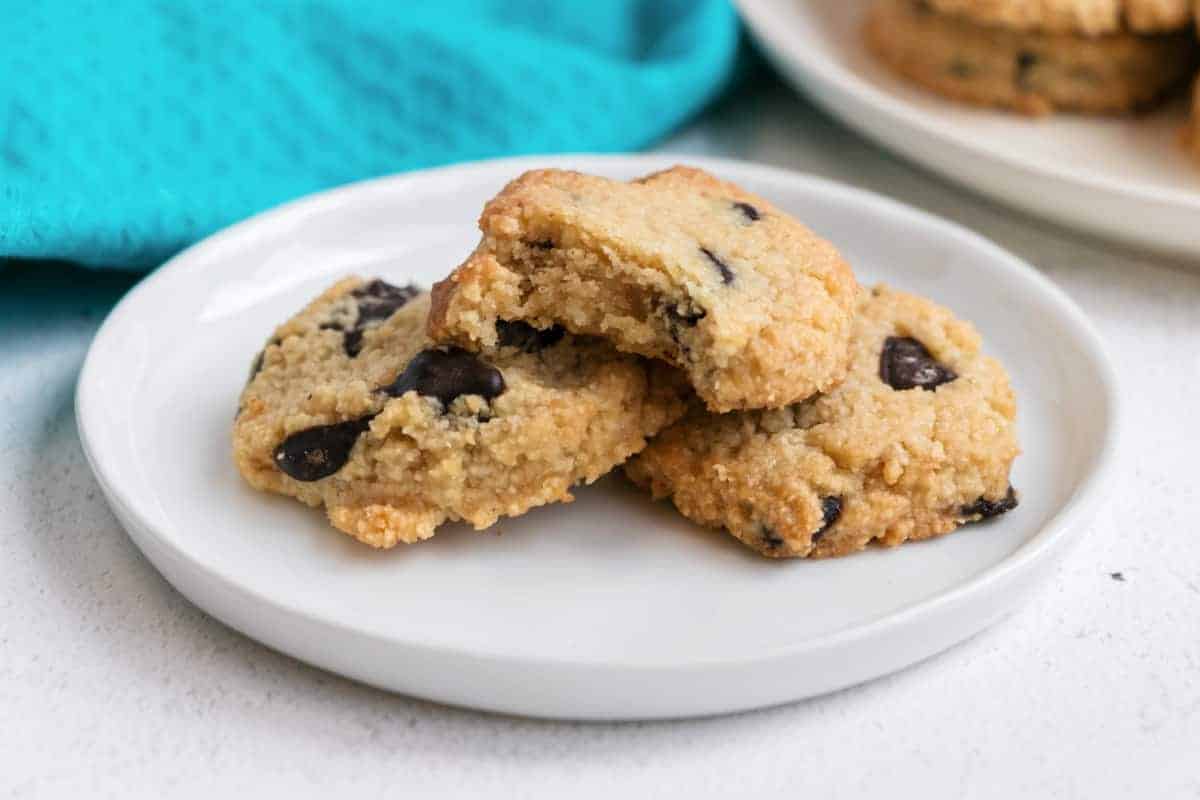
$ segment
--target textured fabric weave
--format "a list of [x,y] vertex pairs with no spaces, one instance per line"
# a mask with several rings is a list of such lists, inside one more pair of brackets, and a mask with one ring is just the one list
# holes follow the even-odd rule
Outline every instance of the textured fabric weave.
[[408,169],[510,154],[563,151],[619,151],[642,147],[668,132],[717,93],[732,72],[738,37],[736,16],[725,0],[437,0],[329,0],[215,3],[186,0],[83,2],[76,0],[7,4],[0,18],[0,257],[69,260],[96,266],[147,267],[221,226],[292,197],[348,181]]

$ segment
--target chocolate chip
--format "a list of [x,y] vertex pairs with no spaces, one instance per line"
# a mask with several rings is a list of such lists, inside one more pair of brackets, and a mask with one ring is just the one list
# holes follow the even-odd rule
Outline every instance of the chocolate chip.
[[344,333],[343,340],[343,347],[348,356],[352,358],[357,356],[361,352],[363,335],[363,329],[355,328]]
[[990,501],[982,497],[973,503],[962,507],[959,512],[965,517],[973,517],[978,516],[985,519],[1000,515],[1015,508],[1018,504],[1018,500],[1011,484],[1004,498],[997,501]]
[[346,330],[340,322],[334,321],[322,323],[318,326],[320,330],[329,330],[343,332],[343,347],[348,357],[354,358],[361,351],[363,330],[357,327]]
[[712,252],[708,248],[700,247],[701,251],[719,271],[723,283],[728,285],[733,282],[735,275],[732,269]]
[[247,379],[247,385],[256,377],[263,368],[266,348],[270,346],[276,346],[282,343],[278,337],[272,337],[257,354],[252,362],[249,375]]
[[706,311],[702,310],[689,312],[684,313],[679,305],[665,307],[664,314],[669,324],[674,326],[681,325],[687,327],[695,327],[706,315]]
[[821,498],[823,521],[822,526],[812,535],[811,540],[814,545],[818,542],[840,517],[843,507],[843,502],[841,497],[835,496],[828,496]]
[[562,340],[566,332],[564,328],[556,325],[546,329],[538,329],[523,321],[507,321],[502,320],[496,322],[496,329],[500,346],[516,347],[526,353],[533,353],[555,345]]
[[755,207],[748,203],[742,202],[733,202],[733,207],[741,212],[745,216],[748,221],[758,221],[760,218],[760,213]]
[[446,409],[455,398],[464,395],[478,395],[490,400],[505,391],[506,386],[501,372],[483,361],[476,355],[457,348],[445,350],[431,349],[420,352],[412,359],[394,382],[380,390],[393,397],[399,397],[413,389],[423,396],[437,398]]
[[344,466],[358,437],[368,428],[373,415],[363,418],[305,429],[286,438],[274,451],[274,462],[281,471],[299,481],[315,481],[333,474]]
[[679,347],[681,356],[690,360],[691,347],[684,333],[686,329],[694,328],[706,315],[706,310],[684,311],[685,306],[678,304],[664,307],[662,312],[667,325],[667,331],[673,342]]
[[369,283],[352,291],[351,295],[358,301],[358,319],[355,326],[362,328],[365,322],[385,319],[420,294],[420,290],[414,285],[398,287],[376,278]]
[[1036,53],[1026,50],[1022,50],[1016,55],[1015,68],[1015,76],[1014,80],[1018,87],[1025,89],[1030,88],[1030,83],[1031,73],[1034,68],[1039,62],[1039,57]]
[[247,384],[252,381],[260,373],[264,363],[265,349],[259,351],[252,362],[249,375],[247,380]]
[[553,241],[549,239],[542,240],[534,241],[528,243],[529,247],[536,249],[547,250],[552,249],[556,246]]
[[915,339],[907,337],[888,337],[885,341],[880,360],[880,378],[894,389],[903,390],[919,387],[932,392],[939,385],[953,381],[958,377],[954,371],[936,361],[922,343]]
[[364,331],[388,318],[421,292],[414,284],[399,288],[380,279],[376,279],[350,293],[357,301],[358,315],[353,327],[344,332],[343,345],[348,357],[356,357],[362,349]]
[[764,524],[761,527],[760,533],[764,546],[770,549],[775,549],[784,545],[784,539],[778,536],[773,528]]
[[397,287],[378,278],[352,291],[351,295],[357,302],[357,318],[352,327],[346,328],[339,322],[321,323],[320,328],[326,330],[344,330],[343,347],[348,357],[356,357],[361,351],[364,331],[389,317],[412,299],[420,294],[420,290],[414,285]]

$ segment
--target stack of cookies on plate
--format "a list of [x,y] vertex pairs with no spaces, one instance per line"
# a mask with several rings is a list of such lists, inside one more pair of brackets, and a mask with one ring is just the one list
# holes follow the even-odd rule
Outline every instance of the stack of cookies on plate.
[[1188,82],[1197,64],[1197,45],[1192,25],[1194,0],[876,0],[869,13],[865,31],[869,47],[887,65],[910,80],[952,99],[983,105],[1003,107],[1032,115],[1060,110],[1094,113],[1122,113],[1148,108]]
[[335,284],[277,329],[257,358],[241,398],[234,430],[234,461],[250,485],[324,507],[333,526],[376,548],[427,539],[443,522],[460,520],[482,529],[546,503],[571,501],[571,490],[623,465],[628,477],[700,524],[724,529],[756,551],[770,557],[822,557],[935,536],[1016,506],[1008,472],[1017,452],[1014,395],[1002,366],[983,354],[975,328],[928,300],[882,286],[864,292],[836,248],[768,201],[696,169],[678,167],[628,182],[558,170],[534,171],[518,177],[484,207],[478,247],[431,292],[353,277]]

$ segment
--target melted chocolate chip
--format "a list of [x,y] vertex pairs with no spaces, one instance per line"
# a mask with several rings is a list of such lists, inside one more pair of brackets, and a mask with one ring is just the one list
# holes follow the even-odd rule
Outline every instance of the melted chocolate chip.
[[701,247],[701,251],[719,272],[723,283],[727,286],[734,281],[735,275],[732,269],[709,249]]
[[543,240],[533,241],[528,243],[528,246],[536,249],[547,250],[555,248],[555,243],[549,239],[545,239]]
[[973,503],[962,507],[959,512],[966,517],[979,516],[986,519],[1000,515],[1015,508],[1019,502],[1011,484],[1004,498],[996,501],[991,501],[981,497]]
[[490,400],[505,391],[506,386],[500,371],[483,361],[476,355],[457,348],[445,350],[430,349],[420,352],[412,359],[393,383],[379,390],[393,397],[397,397],[414,390],[423,396],[437,398],[446,409],[455,398],[464,395],[478,395]]
[[827,496],[821,498],[823,522],[822,526],[813,534],[811,540],[813,544],[817,543],[837,521],[841,514],[843,507],[843,502],[841,497],[835,496]]
[[751,204],[743,202],[733,202],[733,207],[741,212],[745,216],[748,221],[758,221],[761,217],[760,212]]
[[888,337],[885,341],[880,360],[880,378],[891,387],[898,390],[905,390],[918,387],[932,392],[938,386],[955,380],[958,376],[953,370],[936,361],[922,343],[915,339],[907,337]]
[[343,347],[348,357],[354,358],[361,352],[364,331],[385,320],[419,294],[420,290],[413,285],[397,287],[378,278],[354,290],[350,294],[357,302],[357,318],[352,327],[346,328],[339,322],[327,322],[320,325],[320,329],[343,331]]
[[274,462],[281,471],[299,481],[315,481],[333,474],[344,466],[357,439],[368,427],[373,416],[305,429],[286,438],[274,451]]
[[1037,54],[1027,50],[1023,50],[1017,53],[1015,64],[1015,76],[1014,80],[1018,87],[1025,89],[1030,88],[1030,83],[1031,73],[1040,60]]
[[496,323],[499,345],[519,348],[526,353],[533,353],[550,347],[562,340],[566,332],[564,328],[556,325],[546,329],[538,329],[523,321],[507,321],[501,320]]

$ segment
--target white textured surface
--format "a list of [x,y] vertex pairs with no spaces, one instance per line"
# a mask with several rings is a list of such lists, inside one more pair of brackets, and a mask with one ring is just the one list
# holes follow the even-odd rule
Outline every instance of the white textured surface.
[[769,87],[716,111],[670,144],[670,149],[736,156],[801,169],[880,191],[973,227],[1036,264],[1078,300],[1105,336],[1125,385],[1130,424],[1114,497],[1088,540],[1070,556],[1056,581],[1011,619],[951,652],[893,677],[806,703],[731,717],[675,723],[592,725],[535,722],[453,710],[364,688],[293,662],[233,633],[189,606],[141,558],[105,506],[79,451],[72,410],[74,380],[90,335],[128,280],[59,269],[0,271],[0,534],[0,792],[18,796],[211,797],[217,793],[320,796],[345,787],[366,796],[667,797],[810,795],[821,797],[913,796],[1200,797],[1200,383],[1200,265],[1172,264],[1067,234],[992,206],[893,159],[827,120],[780,88]]

